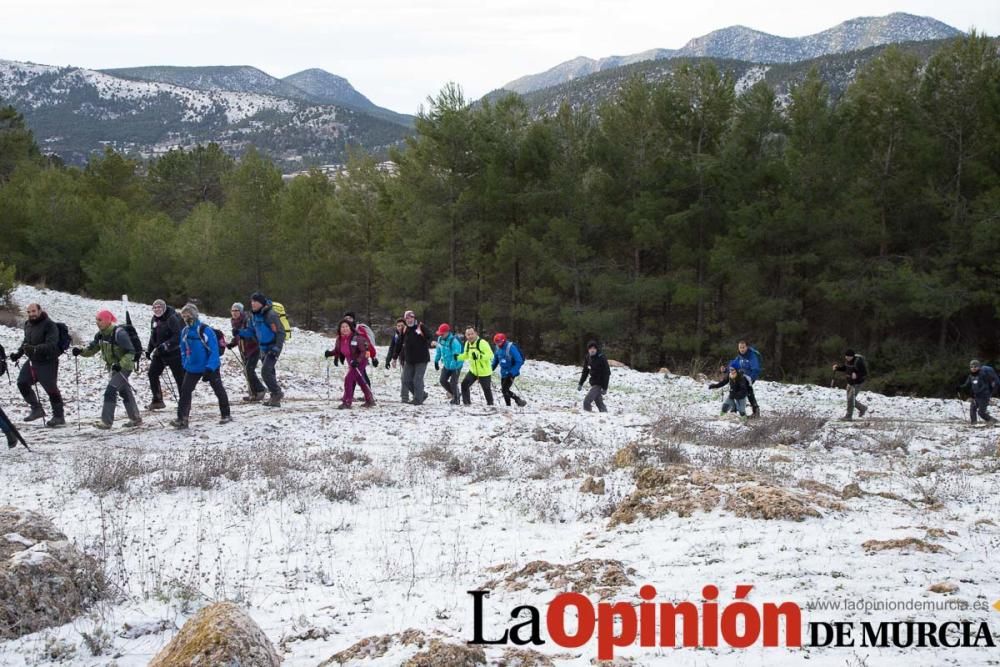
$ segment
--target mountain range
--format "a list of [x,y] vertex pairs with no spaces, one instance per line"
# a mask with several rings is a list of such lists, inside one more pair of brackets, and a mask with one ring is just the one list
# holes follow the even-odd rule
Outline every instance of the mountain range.
[[[286,174],[319,165],[343,162],[352,145],[381,156],[412,134],[414,118],[376,105],[341,76],[311,68],[280,79],[251,66],[176,67],[162,66],[94,70],[0,60],[0,104],[11,104],[22,113],[44,152],[56,154],[70,164],[84,164],[90,155],[107,147],[134,156],[148,158],[199,143],[215,142],[234,155],[252,144],[271,157]],[[861,67],[884,50],[886,44],[904,42],[901,46],[925,60],[959,31],[933,19],[893,13],[884,17],[851,19],[828,30],[802,38],[779,37],[738,26],[712,32],[676,50],[659,49],[596,61],[580,58],[539,74],[521,78],[483,97],[487,100],[513,92],[520,93],[536,116],[554,113],[563,102],[579,109],[612,96],[629,76],[658,80],[668,76],[679,64],[707,58],[734,75],[738,92],[764,79],[782,95],[814,66],[836,96],[847,87]]]
[[752,63],[786,63],[807,60],[825,55],[861,50],[884,44],[933,40],[958,36],[962,32],[932,18],[900,13],[895,13],[880,17],[861,17],[848,20],[816,34],[795,38],[776,36],[742,26],[730,26],[693,39],[679,49],[653,49],[630,55],[605,57],[597,60],[581,57],[562,63],[544,72],[521,77],[502,86],[503,89],[523,94],[561,84],[595,73],[646,61],[682,58],[707,57],[745,61]]

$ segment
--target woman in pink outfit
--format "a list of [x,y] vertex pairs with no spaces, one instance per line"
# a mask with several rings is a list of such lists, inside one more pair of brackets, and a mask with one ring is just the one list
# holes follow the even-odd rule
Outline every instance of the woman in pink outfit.
[[353,399],[355,387],[360,386],[365,397],[364,407],[372,407],[375,403],[371,390],[364,378],[368,360],[369,345],[366,337],[356,332],[353,323],[345,319],[340,321],[338,328],[338,335],[333,349],[325,352],[326,357],[335,357],[336,361],[345,365],[347,370],[345,374],[344,385],[344,392],[341,403],[338,409],[350,409]]

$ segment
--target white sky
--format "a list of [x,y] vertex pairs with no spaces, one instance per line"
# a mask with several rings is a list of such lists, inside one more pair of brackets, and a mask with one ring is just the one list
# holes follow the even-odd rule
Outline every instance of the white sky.
[[471,100],[522,75],[540,72],[577,56],[599,57],[634,53],[653,48],[679,48],[689,39],[735,23],[785,37],[816,33],[851,17],[884,15],[895,11],[930,16],[963,30],[973,27],[992,35],[1000,34],[1000,0],[931,1],[831,0],[811,6],[801,0],[697,0],[680,4],[662,0],[369,0],[346,2],[335,0],[156,0],[34,0],[18,2],[6,0],[0,6],[0,58],[93,69],[148,65],[253,65],[279,78],[313,66],[346,77],[356,88],[379,105],[409,114],[450,80],[461,84]]

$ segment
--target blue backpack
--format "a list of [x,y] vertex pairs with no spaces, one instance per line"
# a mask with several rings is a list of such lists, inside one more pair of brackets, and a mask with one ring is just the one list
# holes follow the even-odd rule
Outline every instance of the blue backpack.
[[981,366],[981,371],[989,383],[991,388],[991,394],[996,395],[1000,389],[1000,376],[998,376],[997,372],[993,367],[986,365]]

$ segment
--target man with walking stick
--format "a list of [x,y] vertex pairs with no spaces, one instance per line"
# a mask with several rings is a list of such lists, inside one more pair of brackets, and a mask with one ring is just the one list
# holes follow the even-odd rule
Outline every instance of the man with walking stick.
[[37,303],[28,304],[27,311],[28,318],[24,325],[24,339],[19,349],[10,355],[10,359],[16,363],[22,356],[26,356],[28,361],[20,370],[17,382],[18,389],[31,409],[24,421],[33,421],[44,417],[45,413],[34,387],[39,383],[48,395],[52,408],[52,417],[45,424],[50,427],[60,427],[65,425],[63,400],[57,384],[58,368],[58,357],[63,351],[60,347],[60,334],[58,326]]
[[123,327],[116,326],[117,319],[109,310],[100,310],[96,316],[96,323],[99,330],[87,348],[73,347],[72,352],[74,356],[90,357],[100,353],[109,374],[108,383],[104,393],[104,400],[101,418],[94,426],[105,431],[112,428],[118,397],[121,396],[129,420],[124,426],[130,428],[141,425],[142,421],[132,388],[127,379],[134,369],[136,351],[133,346],[128,333]]
[[180,333],[183,326],[180,317],[174,309],[168,306],[161,298],[153,302],[153,314],[149,338],[145,353],[146,358],[151,361],[147,373],[153,400],[146,407],[150,410],[164,409],[165,405],[160,381],[160,377],[165,369],[169,368],[175,381],[179,385],[183,378],[184,372],[181,361],[180,346]]

